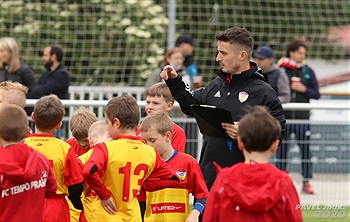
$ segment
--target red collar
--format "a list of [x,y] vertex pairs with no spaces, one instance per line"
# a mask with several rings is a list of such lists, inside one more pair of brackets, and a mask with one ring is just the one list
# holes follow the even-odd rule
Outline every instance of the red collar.
[[39,134],[33,133],[34,134],[29,134],[28,137],[56,137],[52,134],[48,134],[50,133],[45,134],[47,133],[43,134]]

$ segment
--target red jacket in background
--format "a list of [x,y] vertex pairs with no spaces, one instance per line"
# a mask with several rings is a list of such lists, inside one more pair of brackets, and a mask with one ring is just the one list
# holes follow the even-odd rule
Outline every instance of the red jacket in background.
[[56,180],[48,161],[45,156],[25,144],[14,144],[0,149],[0,215],[0,221],[43,221],[44,203],[46,197],[51,197],[56,195],[56,188],[57,190]]
[[300,205],[300,201],[292,180],[289,175],[281,171],[271,164],[251,164],[239,163],[229,168],[219,169],[218,175],[210,191],[203,217],[203,222],[222,221],[238,222],[247,221],[252,222],[256,221],[263,222],[291,222],[289,221],[297,222],[302,221],[302,213],[299,207],[297,211],[297,205]]

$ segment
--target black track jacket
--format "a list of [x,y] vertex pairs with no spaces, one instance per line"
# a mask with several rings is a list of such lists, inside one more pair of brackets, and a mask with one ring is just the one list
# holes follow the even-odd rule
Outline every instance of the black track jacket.
[[[234,121],[239,121],[241,117],[245,114],[243,107],[247,105],[263,105],[268,107],[272,115],[280,122],[282,129],[281,138],[283,138],[285,126],[285,118],[283,114],[283,109],[276,93],[266,81],[267,77],[263,75],[255,63],[251,62],[250,64],[252,68],[237,75],[233,75],[230,85],[226,83],[226,73],[219,70],[215,79],[209,83],[207,87],[192,91],[188,85],[183,81],[180,75],[175,79],[169,79],[166,82],[173,96],[180,105],[183,112],[188,115],[193,116],[190,108],[191,104],[202,104],[214,106],[218,108],[225,108],[230,111]],[[222,167],[227,167],[244,161],[243,153],[238,148],[236,140],[225,139],[206,136],[202,150],[199,163],[203,173],[208,189],[212,186],[216,176],[215,167],[214,169],[213,161],[217,162]],[[228,144],[232,144],[231,150]]]

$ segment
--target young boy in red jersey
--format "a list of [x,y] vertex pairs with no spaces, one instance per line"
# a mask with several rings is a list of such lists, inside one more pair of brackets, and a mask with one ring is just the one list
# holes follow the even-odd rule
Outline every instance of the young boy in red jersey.
[[[100,202],[95,192],[89,187],[86,182],[84,185],[84,191],[82,197],[82,202],[85,209],[81,212],[79,221],[82,222],[93,221],[97,221],[101,218],[98,218],[96,212],[103,212],[107,214],[102,207]],[[106,121],[97,121],[90,126],[88,133],[88,138],[89,144],[91,148],[88,152],[84,154],[79,157],[80,161],[84,164],[88,161],[92,153],[94,146],[103,142],[107,142],[112,140],[109,134]]]
[[27,116],[23,108],[13,104],[2,105],[0,109],[0,143],[2,147],[0,151],[0,221],[43,221],[44,205],[45,197],[50,197],[55,195],[57,187],[55,178],[48,161],[43,155],[30,147],[22,143],[22,141],[29,131]]
[[[171,111],[174,105],[175,100],[172,96],[170,91],[168,87],[165,82],[161,82],[153,85],[147,89],[146,94],[146,101],[145,110],[148,115],[155,111],[161,111],[167,114]],[[171,143],[173,148],[181,152],[185,152],[186,142],[186,135],[184,131],[181,127],[174,123],[173,126],[173,135]],[[136,133],[139,134],[139,128]]]
[[256,221],[273,222],[277,221],[282,222],[287,222],[291,221],[296,222],[302,221],[302,212],[296,206],[301,204],[292,180],[289,175],[278,169],[273,165],[268,162],[273,152],[276,152],[279,142],[279,138],[281,130],[280,125],[270,114],[265,107],[248,107],[248,113],[240,119],[238,130],[238,146],[243,152],[245,159],[245,163],[239,163],[231,167],[222,169],[218,169],[218,175],[210,191],[203,218],[203,222],[220,221],[247,221],[252,222]]
[[140,120],[140,110],[136,100],[133,96],[123,95],[110,100],[105,108],[105,115],[108,126],[108,131],[113,141],[100,144],[94,147],[93,152],[90,158],[84,166],[83,174],[88,184],[97,194],[103,207],[108,214],[98,212],[98,218],[102,221],[141,221],[141,216],[139,204],[136,196],[142,185],[145,189],[150,191],[178,185],[180,181],[173,169],[164,162],[154,148],[147,145],[142,142],[140,137],[136,136],[136,128]]
[[60,99],[55,95],[49,95],[40,98],[34,107],[34,110],[32,114],[32,119],[35,124],[35,134],[31,134],[25,139],[25,143],[45,155],[50,162],[57,181],[57,189],[56,196],[46,200],[44,217],[45,221],[70,221],[69,208],[65,196],[68,196],[75,208],[82,209],[82,204],[80,198],[81,193],[83,190],[83,178],[81,174],[81,169],[79,165],[73,149],[70,149],[70,145],[65,142],[55,138],[53,133],[61,127],[63,117],[65,113],[64,107]]
[[[205,181],[198,163],[193,157],[173,149],[171,144],[172,138],[173,122],[168,115],[162,112],[151,112],[143,121],[140,128],[142,137],[147,144],[155,148],[163,160],[174,169],[182,181],[179,186],[172,188],[167,188],[157,191],[151,192],[147,192],[146,205],[146,211],[144,217],[144,222],[153,221],[198,221],[200,214],[202,214],[208,194],[208,190]],[[189,198],[189,192],[195,197],[196,202],[193,209],[190,209]],[[167,209],[163,207],[167,205]]]
[[89,142],[87,138],[88,136],[88,131],[90,127],[93,123],[97,121],[96,114],[88,109],[89,108],[82,107],[77,110],[76,110],[71,118],[70,123],[70,128],[73,138],[68,139],[66,142],[71,145],[72,149],[74,149],[75,152],[77,156],[80,156],[85,153],[90,149]]
[[[93,123],[97,121],[96,114],[89,109],[81,106],[78,110],[76,110],[70,120],[70,129],[73,137],[66,141],[71,147],[75,153],[78,157],[87,152],[90,148],[88,137],[88,131],[90,127]],[[71,222],[75,222],[79,221],[79,215],[81,214],[80,210],[75,208],[70,201],[68,201],[70,212],[70,218]]]
[[[170,91],[168,87],[165,82],[161,82],[153,85],[146,90],[146,101],[145,110],[148,115],[155,111],[160,111],[165,113],[168,115],[171,110],[172,110],[175,100],[172,96]],[[171,144],[174,149],[184,153],[186,144],[186,135],[184,131],[181,127],[174,123],[173,122],[172,137]],[[141,212],[142,218],[144,214],[146,207],[145,203],[146,201],[146,193],[144,189],[141,189],[140,193],[137,197],[139,201]],[[139,126],[137,130],[137,135],[141,134],[140,133]]]

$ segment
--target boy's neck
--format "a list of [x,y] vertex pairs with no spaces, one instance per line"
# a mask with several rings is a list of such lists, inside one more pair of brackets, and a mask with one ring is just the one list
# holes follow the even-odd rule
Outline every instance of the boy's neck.
[[124,129],[120,130],[118,134],[119,134],[118,137],[123,136],[136,136],[136,129]]
[[16,145],[14,144],[19,144],[21,141],[10,142],[2,140],[1,143],[2,148],[6,148],[7,146]]
[[244,149],[243,152],[245,158],[245,162],[246,164],[259,163],[269,163],[270,158],[271,154],[272,154],[270,150],[268,150],[264,152],[251,151],[250,154],[248,151]]
[[50,130],[41,130],[35,127],[35,134],[52,134],[57,130],[52,130],[54,129]]
[[165,162],[169,160],[173,155],[175,151],[174,150],[171,146],[167,148],[165,152],[160,155],[161,157]]

